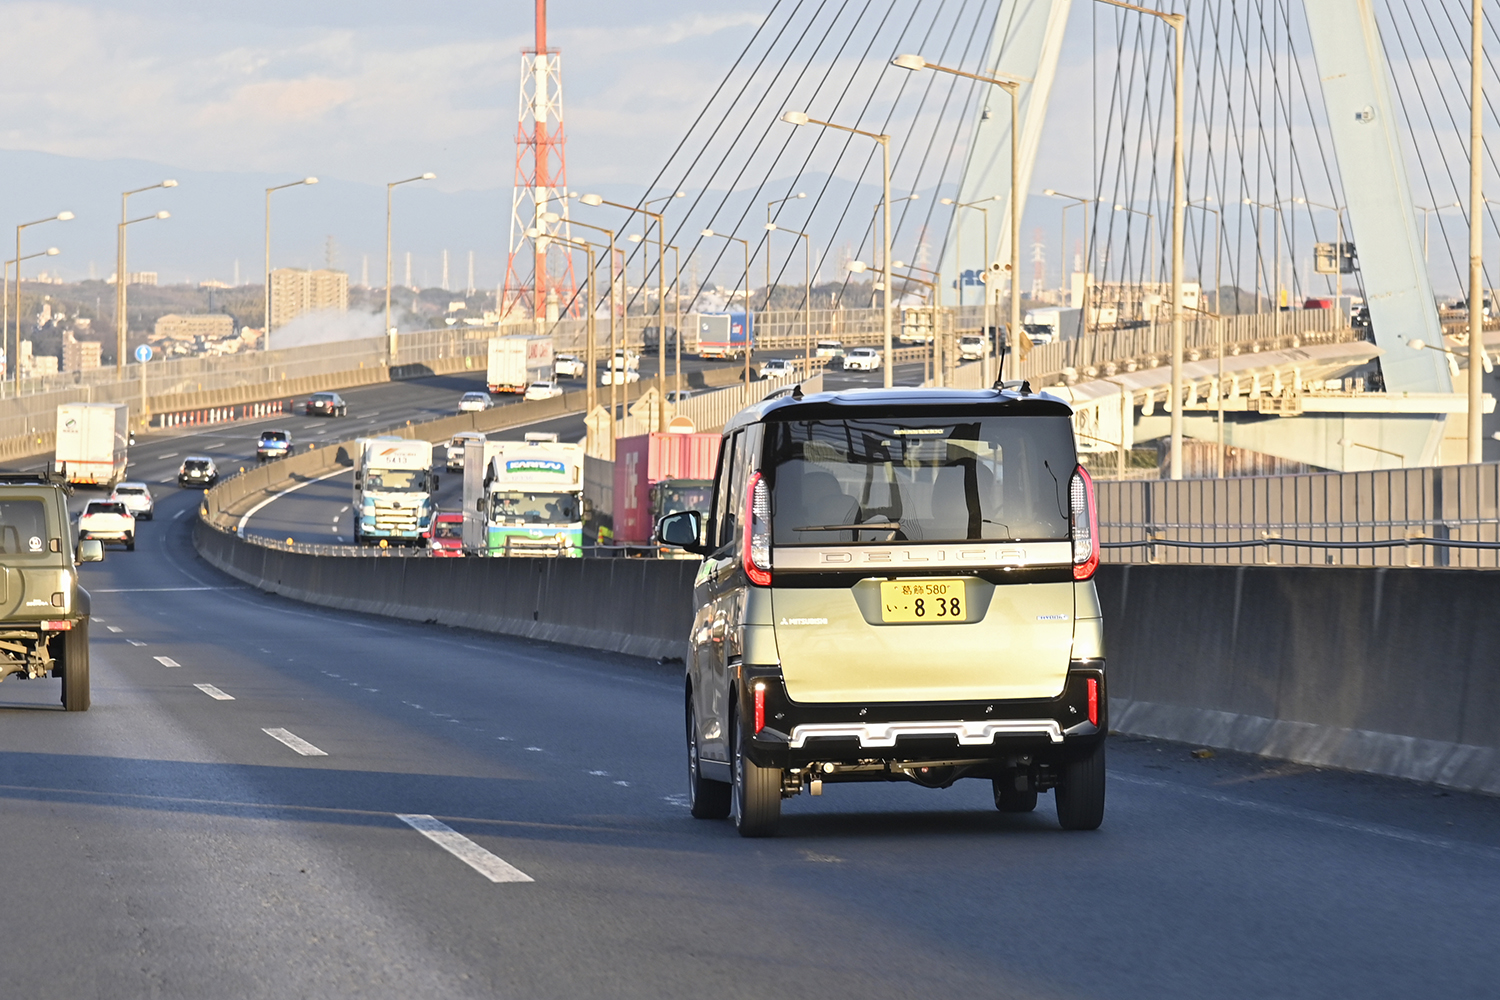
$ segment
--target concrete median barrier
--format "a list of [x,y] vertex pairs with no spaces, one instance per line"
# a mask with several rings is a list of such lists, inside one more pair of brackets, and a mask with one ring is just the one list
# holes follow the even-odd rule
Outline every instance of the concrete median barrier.
[[1500,619],[1500,574],[1432,569],[1102,565],[1098,579],[1106,626],[1112,725],[1120,731],[1235,749],[1312,764],[1425,781],[1500,794]]
[[327,558],[257,545],[199,519],[195,526],[195,547],[206,561],[237,579],[265,591],[325,607],[463,627],[649,657],[684,656],[692,616],[690,602],[695,563],[676,560],[478,558],[450,559],[367,557]]

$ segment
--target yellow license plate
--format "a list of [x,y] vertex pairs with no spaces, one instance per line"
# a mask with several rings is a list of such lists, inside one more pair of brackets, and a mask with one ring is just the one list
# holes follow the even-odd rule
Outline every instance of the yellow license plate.
[[929,623],[940,624],[966,621],[968,612],[965,585],[963,579],[919,579],[881,581],[882,621],[888,623]]

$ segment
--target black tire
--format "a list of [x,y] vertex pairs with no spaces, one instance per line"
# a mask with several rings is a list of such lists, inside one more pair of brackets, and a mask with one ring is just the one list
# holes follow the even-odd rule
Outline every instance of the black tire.
[[698,767],[699,751],[695,709],[689,694],[686,715],[689,780],[689,792],[692,817],[700,819],[723,819],[730,816],[732,785],[722,782],[703,778]]
[[148,512],[140,515],[140,519],[149,521],[154,520],[154,511],[152,512]]
[[87,711],[90,706],[89,647],[89,619],[85,618],[75,622],[73,629],[64,634],[63,643],[62,686],[61,701],[66,711],[73,712]]
[[1100,826],[1104,815],[1106,781],[1105,746],[1102,741],[1088,756],[1065,765],[1061,768],[1055,793],[1058,819],[1061,826],[1069,830],[1094,830]]
[[732,813],[738,833],[744,837],[766,837],[774,835],[780,819],[782,774],[781,769],[760,767],[746,757],[738,712],[736,708],[730,735],[734,756],[733,764]]
[[993,791],[995,806],[999,811],[1009,813],[1026,813],[1034,811],[1037,805],[1038,795],[1034,787],[1019,792],[1015,786],[1016,782],[1014,776],[1007,777],[992,779]]
[[136,546],[135,543],[135,539],[133,534],[132,534],[126,538],[125,543],[127,551],[134,551]]

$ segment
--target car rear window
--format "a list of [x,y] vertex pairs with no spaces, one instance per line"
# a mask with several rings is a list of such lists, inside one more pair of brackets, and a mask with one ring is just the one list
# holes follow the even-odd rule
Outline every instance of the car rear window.
[[1007,416],[922,416],[779,422],[767,424],[766,467],[773,488],[772,528],[775,545],[882,544],[890,542],[947,542],[973,540],[1060,540],[1069,537],[1068,486],[1076,461],[1071,423],[1065,415]]
[[116,488],[114,492],[119,496],[142,496],[146,492],[144,488],[136,487],[126,487],[122,486]]
[[47,536],[45,509],[42,501],[29,499],[0,500],[0,555],[44,555],[47,549],[46,540]]
[[88,504],[85,513],[88,514],[106,514],[123,515],[127,513],[123,503],[103,501],[95,501]]
[[209,463],[205,460],[190,460],[184,461],[183,466],[184,470],[189,471],[197,471],[201,472],[207,470]]
[[261,440],[265,442],[284,442],[288,440],[288,433],[280,431],[264,432],[261,436]]

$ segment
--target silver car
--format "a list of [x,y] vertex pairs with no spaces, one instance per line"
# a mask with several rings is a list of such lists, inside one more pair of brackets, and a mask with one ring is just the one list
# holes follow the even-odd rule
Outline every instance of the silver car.
[[126,481],[116,485],[109,498],[112,501],[122,503],[137,520],[152,520],[154,516],[154,499],[147,484],[142,482]]

